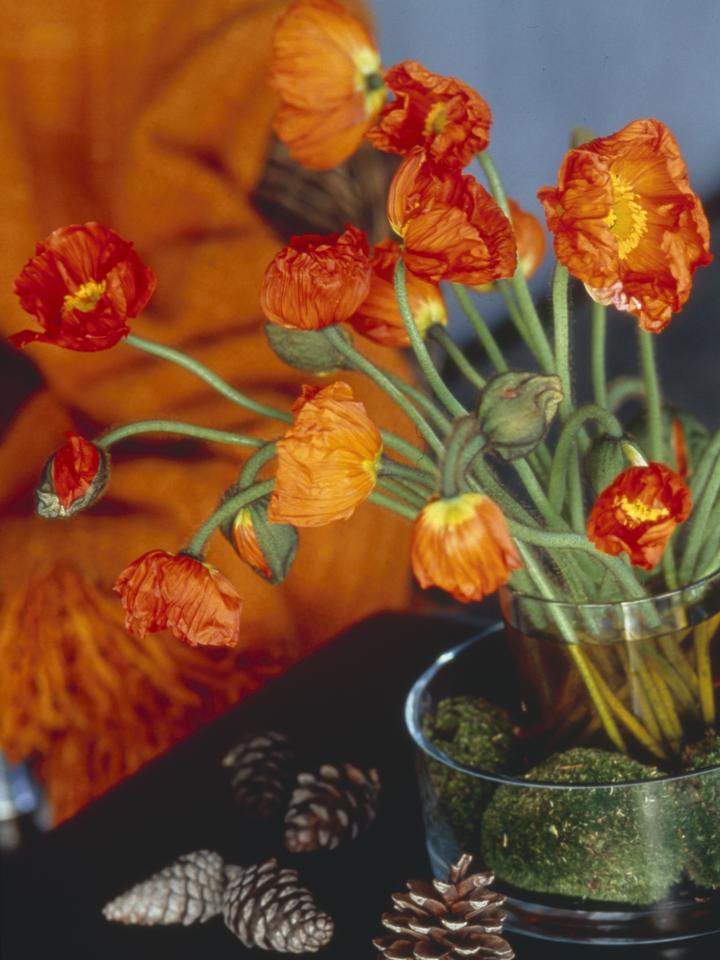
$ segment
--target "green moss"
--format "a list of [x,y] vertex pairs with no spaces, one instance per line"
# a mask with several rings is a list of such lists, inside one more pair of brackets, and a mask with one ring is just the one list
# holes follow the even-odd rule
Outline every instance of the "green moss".
[[[661,900],[682,870],[681,844],[670,804],[662,804],[661,785],[654,788],[649,784],[622,788],[602,787],[595,789],[569,790],[502,786],[497,790],[484,815],[482,827],[482,852],[486,861],[498,878],[522,889],[584,899],[641,905]],[[525,774],[525,779],[552,783],[595,784],[654,779],[663,776],[657,768],[641,764],[621,754],[598,749],[575,748],[553,756]]]
[[[686,868],[689,875],[699,886],[713,889],[720,888],[720,769],[701,776],[680,781],[680,792],[679,817],[686,857]],[[686,771],[697,771],[712,767],[720,767],[720,734],[709,730],[703,739],[687,748],[683,755],[683,765]]]
[[[454,760],[475,768],[492,773],[507,770],[514,757],[514,742],[510,718],[506,711],[479,697],[458,696],[440,700],[435,713],[424,716],[422,727],[424,734],[430,742]],[[430,760],[429,771],[439,813],[451,826],[461,846],[471,848],[478,839],[482,813],[493,791],[488,784],[436,761]]]

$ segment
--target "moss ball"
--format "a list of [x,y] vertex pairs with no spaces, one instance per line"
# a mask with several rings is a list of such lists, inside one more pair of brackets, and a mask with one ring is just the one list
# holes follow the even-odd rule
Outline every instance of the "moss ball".
[[[686,856],[686,870],[695,883],[704,888],[720,889],[720,768],[699,776],[680,781],[680,822]],[[686,771],[697,771],[720,766],[720,734],[714,731],[708,731],[702,740],[686,748],[683,755],[683,766]]]
[[[422,723],[423,733],[432,744],[456,761],[487,772],[494,773],[507,770],[514,758],[515,746],[509,713],[479,697],[457,696],[440,700],[435,713],[426,715]],[[428,763],[432,785],[440,814],[448,821],[460,845],[468,849],[478,839],[482,814],[493,790],[489,784],[431,759]]]
[[[682,872],[681,844],[670,803],[663,803],[664,789],[647,784],[624,788],[600,787],[596,789],[569,790],[502,786],[497,790],[484,815],[482,827],[482,853],[488,865],[500,880],[525,890],[602,902],[641,905],[653,903],[662,898]],[[525,779],[551,783],[584,784],[620,784],[626,781],[653,780],[663,775],[657,768],[640,763],[618,753],[593,748],[574,748],[550,757],[524,775]]]

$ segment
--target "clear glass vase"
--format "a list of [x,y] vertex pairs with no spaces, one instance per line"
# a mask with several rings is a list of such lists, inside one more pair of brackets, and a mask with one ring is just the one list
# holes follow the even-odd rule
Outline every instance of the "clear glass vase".
[[[560,626],[552,603],[506,591],[501,599],[508,626],[499,625],[442,656],[414,685],[406,703],[406,722],[415,746],[428,849],[435,874],[442,878],[462,851],[496,872],[496,886],[508,895],[508,930],[534,936],[578,942],[616,944],[672,941],[720,931],[720,755],[714,735],[718,687],[718,576],[682,591],[634,604],[560,605]],[[487,761],[467,762],[467,726],[451,747],[438,742],[432,721],[455,703],[483,705],[484,715],[471,729],[485,731]],[[496,734],[484,726],[488,719],[504,718],[507,727]],[[691,697],[681,691],[679,676],[689,685],[691,670],[696,680]],[[673,710],[681,729],[667,725]],[[640,729],[652,731],[657,741],[646,740]],[[648,712],[655,709],[662,696],[661,718]],[[609,723],[600,711],[609,711],[616,724]],[[506,767],[496,761],[507,750]],[[646,670],[656,685],[647,686]]]

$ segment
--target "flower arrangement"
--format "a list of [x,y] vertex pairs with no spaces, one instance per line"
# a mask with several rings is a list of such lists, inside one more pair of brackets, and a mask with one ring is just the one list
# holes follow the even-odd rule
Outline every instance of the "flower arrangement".
[[[294,560],[299,530],[347,519],[366,500],[399,514],[414,525],[410,564],[421,587],[438,587],[462,602],[481,600],[507,583],[527,596],[572,603],[641,601],[701,580],[720,564],[720,439],[663,405],[654,358],[654,341],[690,297],[694,270],[711,262],[707,221],[672,133],[658,119],[636,120],[610,136],[576,141],[562,162],[556,185],[538,190],[557,259],[552,288],[552,329],[543,324],[526,282],[546,253],[541,223],[507,196],[488,152],[493,114],[483,97],[457,79],[436,75],[412,60],[384,71],[372,35],[335,0],[296,0],[276,24],[272,81],[281,99],[275,129],[295,159],[311,169],[329,169],[344,161],[365,141],[402,159],[388,191],[387,214],[395,239],[380,241],[371,252],[365,233],[351,224],[339,234],[295,236],[268,265],[260,293],[269,345],[286,363],[322,378],[321,385],[306,385],[290,411],[259,403],[185,353],[133,334],[130,324],[154,295],[155,276],[126,240],[96,222],[58,228],[38,248],[14,284],[21,306],[41,327],[14,335],[17,348],[36,341],[85,352],[128,346],[185,368],[227,399],[268,419],[266,440],[189,423],[149,420],[116,427],[92,440],[72,434],[48,462],[37,491],[38,514],[66,518],[95,504],[111,479],[110,449],[126,437],[158,430],[252,449],[235,484],[223,493],[218,507],[177,555],[155,546],[120,573],[115,588],[126,611],[127,629],[138,636],[167,629],[189,645],[234,646],[241,635],[241,599],[228,579],[204,560],[205,544],[217,530],[262,578],[280,582]],[[599,627],[589,611],[580,627],[559,611],[550,627],[565,640],[601,731],[614,747],[672,761],[690,736],[717,721],[710,649],[717,623],[678,621],[684,642],[635,649],[627,662],[610,667],[584,650],[582,640]],[[643,414],[632,430],[618,418],[626,384],[608,384],[605,369],[606,311],[610,306],[637,319]],[[592,303],[592,403],[577,404],[571,376],[572,330],[568,291],[571,277],[582,283]],[[490,287],[501,292],[513,324],[538,366],[533,370],[511,370],[474,297]],[[363,373],[403,410],[416,431],[415,444],[376,426],[340,374],[344,369]],[[442,283],[452,290],[485,351],[493,375],[483,376],[449,335]],[[352,334],[413,353],[423,384],[409,383],[367,360]],[[478,393],[470,411],[456,397],[435,366],[431,348],[443,351]],[[477,157],[487,188],[464,170]],[[629,711],[620,688],[640,707]]]

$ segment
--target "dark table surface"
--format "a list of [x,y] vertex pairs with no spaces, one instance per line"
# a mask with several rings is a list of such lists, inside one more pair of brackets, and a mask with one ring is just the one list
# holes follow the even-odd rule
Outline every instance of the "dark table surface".
[[[104,921],[100,909],[109,900],[172,861],[177,855],[204,847],[219,851],[228,862],[247,864],[274,855],[300,871],[301,879],[336,920],[336,936],[321,956],[326,960],[370,960],[376,955],[370,939],[381,932],[380,915],[390,907],[390,892],[402,890],[408,878],[429,876],[411,747],[402,720],[404,697],[416,675],[440,653],[478,630],[467,621],[385,614],[358,625],[113,790],[63,826],[47,834],[29,834],[19,851],[1,858],[2,960],[121,960],[225,959],[248,953],[218,918],[190,927],[126,927]],[[289,732],[307,758],[308,769],[322,762],[348,760],[379,769],[384,788],[378,820],[364,836],[332,852],[291,856],[283,852],[277,831],[248,830],[232,803],[222,757],[243,733],[270,728]],[[595,948],[528,940],[509,934],[519,960],[626,960],[720,960],[720,937],[709,937],[670,947]]]

